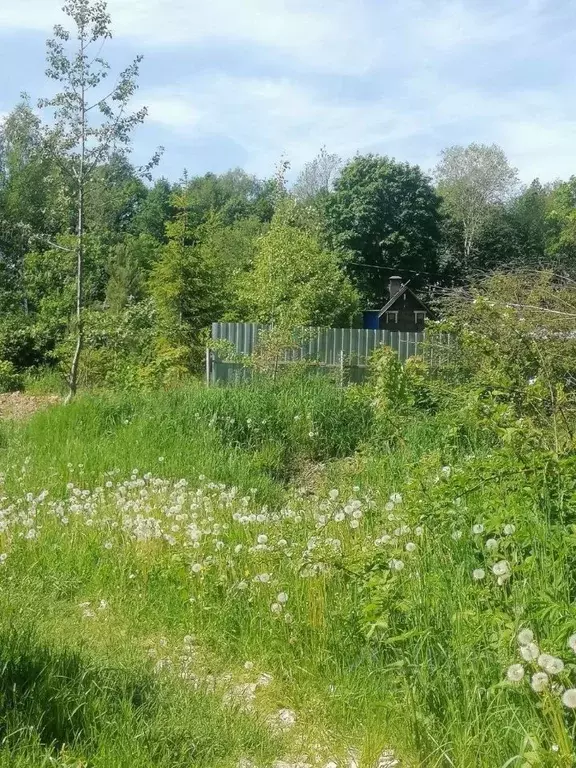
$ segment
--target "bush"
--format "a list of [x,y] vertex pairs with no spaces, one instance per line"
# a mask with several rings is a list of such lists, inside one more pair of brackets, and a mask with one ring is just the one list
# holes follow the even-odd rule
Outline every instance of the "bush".
[[4,360],[0,360],[0,392],[9,392],[16,391],[22,388],[23,382],[23,378],[16,370],[15,366],[11,362]]

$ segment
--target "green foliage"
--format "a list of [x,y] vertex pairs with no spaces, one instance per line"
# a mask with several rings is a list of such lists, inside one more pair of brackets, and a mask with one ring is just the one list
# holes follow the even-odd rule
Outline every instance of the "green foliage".
[[367,155],[356,157],[345,166],[335,184],[334,193],[326,200],[326,225],[332,244],[349,255],[348,270],[354,277],[356,283],[368,300],[382,306],[388,298],[386,291],[387,277],[392,272],[435,272],[440,235],[439,200],[428,178],[419,167],[397,162],[386,157]]
[[359,309],[359,296],[342,269],[339,257],[323,247],[317,233],[293,221],[294,204],[287,200],[277,211],[267,233],[257,241],[253,270],[246,274],[244,293],[245,301],[254,320],[265,323],[274,323],[286,328],[294,328],[300,326],[349,326]]
[[22,376],[18,374],[13,363],[5,360],[0,359],[0,393],[15,391],[22,387],[23,380]]

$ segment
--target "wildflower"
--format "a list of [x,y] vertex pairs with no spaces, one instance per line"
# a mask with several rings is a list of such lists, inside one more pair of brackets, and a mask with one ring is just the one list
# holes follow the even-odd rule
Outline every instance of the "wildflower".
[[329,496],[330,500],[335,501],[337,500],[339,495],[339,491],[337,489],[333,489],[329,492]]
[[563,705],[571,709],[576,709],[576,688],[571,688],[573,689],[568,689],[563,693],[562,698]]
[[525,645],[520,648],[520,653],[523,659],[527,661],[534,661],[539,658],[540,652],[538,646],[534,643],[530,643]]
[[283,608],[283,606],[279,603],[276,602],[271,605],[271,611],[274,613],[278,614],[282,612]]
[[543,692],[547,688],[549,681],[548,675],[544,672],[536,672],[532,677],[531,682],[531,686],[534,691],[538,693]]
[[485,570],[481,568],[478,568],[473,571],[472,575],[474,580],[477,581],[483,580],[485,577]]
[[288,602],[288,595],[286,592],[282,592],[278,594],[277,599],[278,602],[284,605]]
[[442,467],[441,471],[444,477],[450,477],[452,470],[450,466],[445,466],[443,467]]
[[244,665],[244,669],[248,671],[251,671],[254,667],[254,663],[250,661],[246,661]]
[[105,600],[100,600],[99,606],[99,610],[106,610],[108,607],[108,602]]
[[164,462],[165,458],[164,456],[160,456],[159,458],[158,456],[158,460],[160,463]]
[[394,504],[401,504],[403,499],[401,494],[399,493],[393,493],[390,497],[390,501]]
[[199,563],[194,563],[191,567],[191,571],[196,574],[200,573],[202,570],[202,565]]
[[334,519],[337,522],[341,522],[345,519],[345,515],[344,512],[340,511],[336,513],[335,512]]
[[523,646],[527,646],[533,643],[534,637],[533,633],[530,629],[526,629],[526,628],[519,631],[517,638],[519,645]]
[[248,584],[246,581],[242,581],[237,584],[237,589],[241,591],[243,591],[247,589],[248,588]]
[[509,536],[514,534],[516,530],[515,526],[512,524],[507,524],[506,526],[505,524],[503,531],[506,536]]
[[419,526],[414,529],[414,533],[419,537],[423,535],[423,528]]
[[484,531],[484,526],[481,524],[475,524],[472,528],[472,533],[476,535],[481,535]]
[[262,686],[264,687],[269,685],[272,682],[273,678],[270,674],[266,673],[262,673],[259,677],[257,681],[257,685]]
[[401,571],[405,566],[404,562],[402,560],[396,559],[391,559],[388,564],[390,568],[390,570],[395,571]]
[[493,538],[491,538],[486,541],[485,546],[489,551],[493,551],[497,550],[499,545],[497,540]]
[[7,558],[8,557],[6,553],[2,553],[1,555],[0,553],[0,565],[2,565],[6,562]]
[[462,532],[458,530],[454,530],[452,534],[452,539],[455,541],[457,541],[461,539],[462,537]]
[[260,534],[257,538],[258,544],[266,544],[268,541],[268,536],[264,534]]
[[104,547],[105,549],[110,550],[112,549],[113,545],[111,541],[107,541],[106,543],[105,541]]
[[572,634],[569,638],[567,643],[569,648],[575,653],[576,653],[576,634]]
[[564,669],[564,664],[562,660],[547,654],[541,654],[538,658],[538,664],[544,671],[550,675],[556,675],[561,673]]
[[524,678],[525,672],[524,667],[520,664],[513,664],[508,668],[507,673],[507,677],[509,681],[514,682],[520,682]]
[[416,544],[412,542],[408,542],[405,547],[406,551],[410,553],[415,551],[417,548]]
[[241,544],[239,544],[235,546],[234,550],[235,554],[239,554],[242,550],[243,549],[243,545]]
[[355,529],[357,529],[359,526],[359,521],[356,519],[351,519],[349,524],[350,528]]

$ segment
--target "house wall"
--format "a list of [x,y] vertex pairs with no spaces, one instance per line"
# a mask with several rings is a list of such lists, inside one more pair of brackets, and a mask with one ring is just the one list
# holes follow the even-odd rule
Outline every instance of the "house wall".
[[[382,330],[405,332],[423,332],[425,326],[424,321],[416,323],[414,311],[424,311],[424,308],[417,298],[408,291],[400,296],[388,311],[391,312],[398,312],[398,322],[388,321],[387,317],[388,313],[381,315],[379,328]],[[426,317],[430,317],[429,312]]]

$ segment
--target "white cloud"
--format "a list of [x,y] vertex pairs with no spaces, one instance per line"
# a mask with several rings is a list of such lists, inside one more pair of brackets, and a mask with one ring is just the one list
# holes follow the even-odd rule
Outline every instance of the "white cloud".
[[[355,0],[332,0],[328,7],[322,0],[180,0],[109,0],[108,5],[112,18],[115,37],[136,39],[144,48],[215,43],[263,46],[277,52],[279,56],[287,55],[304,65],[321,71],[350,72],[356,73],[367,69],[373,57],[370,48],[358,46],[359,39],[368,31],[366,15],[359,12]],[[54,0],[19,0],[0,8],[0,30],[19,29],[50,30],[54,23],[64,21]]]
[[143,92],[141,102],[149,106],[149,120],[194,139],[230,137],[242,147],[247,156],[250,169],[261,174],[269,174],[281,155],[285,154],[297,170],[324,145],[344,156],[350,156],[360,148],[385,147],[388,143],[419,134],[420,126],[414,116],[401,114],[384,101],[360,103],[323,98],[313,89],[298,85],[286,79],[250,78],[220,76],[196,80],[187,87],[167,93],[160,91]]
[[[561,78],[575,61],[575,5],[567,0],[411,0],[108,0],[118,46],[128,39],[141,51],[154,51],[155,79],[163,87],[146,88],[147,67],[143,71],[141,102],[150,106],[150,122],[159,129],[213,144],[219,140],[241,147],[251,171],[267,174],[284,151],[297,169],[324,144],[331,150],[348,157],[357,150],[389,153],[429,167],[443,145],[475,141],[500,142],[527,181],[534,175],[549,178],[576,170],[576,151],[572,149],[576,114],[569,82],[562,84]],[[0,33],[29,29],[46,31],[61,18],[57,8],[63,0],[0,0]],[[256,74],[243,77],[232,68],[240,55]],[[186,50],[196,49],[195,70],[186,65]],[[229,50],[229,61],[216,61],[215,51]],[[178,53],[178,71],[173,70],[174,51]],[[169,134],[161,139],[171,151]],[[198,64],[206,52],[205,68]]]

